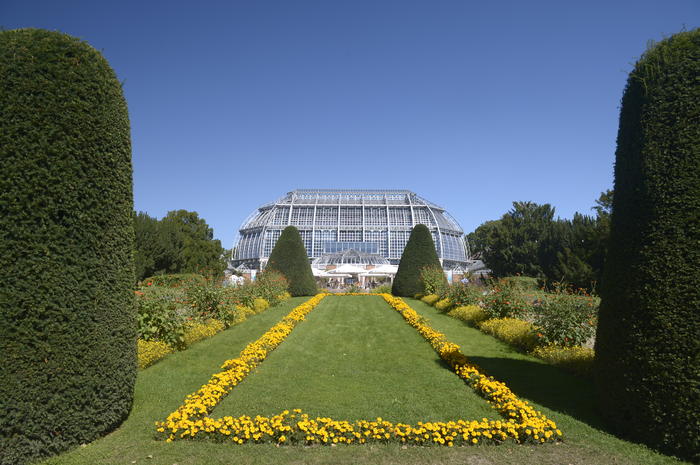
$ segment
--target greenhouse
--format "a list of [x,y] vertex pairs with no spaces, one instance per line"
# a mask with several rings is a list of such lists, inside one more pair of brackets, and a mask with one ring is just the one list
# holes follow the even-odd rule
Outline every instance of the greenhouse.
[[461,227],[444,209],[407,190],[366,190],[303,189],[290,192],[278,200],[261,206],[243,222],[233,258],[233,266],[248,269],[263,269],[271,252],[284,227],[292,225],[299,230],[309,258],[317,264],[328,263],[331,257],[347,257],[351,259],[373,257],[377,264],[398,264],[412,228],[417,224],[424,224],[431,230],[438,257],[446,270],[467,266],[468,260],[468,250]]

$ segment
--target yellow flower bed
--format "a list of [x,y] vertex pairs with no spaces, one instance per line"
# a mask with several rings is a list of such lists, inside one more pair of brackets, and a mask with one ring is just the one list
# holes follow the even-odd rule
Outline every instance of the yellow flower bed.
[[559,366],[570,370],[581,375],[586,375],[590,373],[594,362],[595,354],[594,350],[590,348],[577,346],[578,347],[564,347],[553,345],[542,347],[536,347],[531,354],[553,365]]
[[169,354],[174,352],[175,350],[165,342],[157,341],[147,341],[139,339],[137,342],[137,357],[139,369],[144,369]]
[[448,308],[452,306],[452,303],[449,298],[445,298],[436,302],[434,305],[435,308],[440,311],[444,311],[448,309]]
[[188,347],[194,343],[213,336],[219,332],[225,329],[224,323],[216,319],[212,319],[205,323],[193,323],[186,326],[184,332],[184,345]]
[[255,298],[253,302],[253,308],[255,312],[256,313],[260,313],[270,307],[269,303],[266,299],[262,298]]
[[528,351],[532,350],[537,344],[537,338],[533,326],[528,322],[523,320],[512,318],[501,318],[497,319],[490,319],[482,322],[478,325],[480,330],[485,333],[492,335],[505,342]]
[[470,325],[475,326],[484,321],[488,320],[489,318],[488,314],[484,310],[484,309],[477,305],[469,305],[467,306],[462,306],[452,309],[447,315],[464,321]]
[[427,304],[432,306],[433,305],[439,300],[439,296],[434,294],[430,294],[421,298],[420,300]]
[[330,418],[311,418],[300,410],[286,411],[271,417],[228,416],[218,419],[208,416],[218,403],[276,347],[282,342],[293,329],[326,295],[320,294],[299,306],[256,341],[248,345],[237,359],[228,360],[222,367],[225,371],[214,375],[207,384],[186,398],[183,405],[161,422],[155,422],[159,437],[169,442],[178,439],[203,438],[228,441],[238,444],[263,442],[309,444],[361,444],[373,442],[397,442],[413,444],[466,445],[485,443],[499,443],[511,439],[517,442],[542,443],[560,440],[562,434],[553,422],[514,395],[505,385],[485,375],[459,351],[459,346],[448,341],[445,336],[427,325],[422,318],[401,299],[385,294],[380,294],[410,324],[422,334],[438,353],[475,391],[481,395],[503,416],[505,420],[462,420],[446,422],[420,422],[416,425],[389,422],[380,418],[371,421],[361,420],[353,422],[334,420]]

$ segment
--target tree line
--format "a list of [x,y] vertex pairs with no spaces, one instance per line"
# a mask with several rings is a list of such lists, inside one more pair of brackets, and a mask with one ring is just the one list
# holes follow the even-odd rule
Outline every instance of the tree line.
[[173,210],[160,220],[142,212],[134,212],[133,218],[135,237],[134,254],[136,282],[140,281],[147,277],[160,274],[179,273],[199,273],[217,276],[222,274],[226,266],[226,253],[219,240],[213,238],[213,230],[198,213],[185,210]]
[[610,230],[610,217],[613,194],[612,189],[601,193],[594,208],[595,216],[576,213],[572,219],[555,218],[555,209],[549,204],[539,204],[532,202],[513,202],[513,208],[504,214],[500,219],[486,222],[467,236],[473,257],[480,258],[489,266],[495,277],[522,275],[534,277],[547,282],[563,282],[579,288],[594,290],[601,281]]

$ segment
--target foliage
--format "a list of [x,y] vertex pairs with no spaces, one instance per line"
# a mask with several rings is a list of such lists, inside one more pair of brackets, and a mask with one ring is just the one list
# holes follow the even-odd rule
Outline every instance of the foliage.
[[135,243],[136,281],[142,280],[147,276],[165,274],[192,273],[207,274],[214,277],[219,277],[225,268],[224,251],[219,240],[213,239],[213,231],[197,213],[184,210],[170,211],[161,221],[142,212],[134,213],[133,220],[135,235]]
[[479,328],[482,332],[489,334],[509,344],[519,348],[525,351],[530,351],[536,346],[538,342],[533,330],[533,326],[529,322],[514,318],[498,318],[494,319],[489,319],[480,323]]
[[483,298],[482,291],[479,287],[466,283],[457,282],[450,285],[449,286],[446,291],[447,298],[457,306],[477,305]]
[[448,286],[448,283],[443,270],[441,266],[426,266],[420,270],[420,279],[422,283],[425,294],[435,294],[442,297],[445,293]]
[[700,133],[697,129],[700,110],[700,29],[674,35],[648,50],[638,62],[630,75],[622,98],[615,165],[615,181],[609,249],[601,292],[602,298],[596,344],[596,373],[601,411],[618,433],[664,451],[700,462],[700,349],[698,336],[700,332],[700,227]]
[[280,297],[286,295],[288,299],[291,295],[288,292],[289,283],[282,273],[273,269],[267,268],[263,272],[258,274],[254,283],[255,290],[255,294],[263,298],[270,303],[270,305],[277,305],[282,299]]
[[270,306],[267,300],[266,300],[262,298],[255,298],[253,302],[253,309],[256,313],[260,313],[265,310]]
[[131,407],[137,368],[134,297],[133,229],[130,216],[133,208],[131,153],[129,116],[120,83],[104,57],[87,43],[60,33],[36,29],[0,30],[0,236],[0,268],[3,274],[0,302],[0,374],[0,451],[2,464],[21,464],[90,441],[116,428],[126,417]]
[[438,301],[434,304],[435,308],[440,311],[445,312],[452,308],[453,304],[449,298],[445,298]]
[[563,347],[558,345],[536,346],[530,354],[552,365],[558,366],[562,368],[582,376],[590,376],[592,372],[595,353],[593,349],[579,346],[573,347]]
[[146,278],[142,281],[143,285],[148,286],[158,286],[175,288],[180,287],[202,285],[206,283],[206,278],[200,274],[192,273],[182,273],[180,274],[173,274],[157,275]]
[[484,307],[487,314],[492,318],[523,318],[530,313],[532,308],[531,303],[527,301],[523,293],[514,286],[511,281],[505,280],[499,280],[490,290],[488,295],[484,297]]
[[294,226],[288,226],[282,232],[270,255],[266,269],[275,270],[281,273],[289,281],[288,290],[292,296],[308,296],[315,295],[318,291],[307,254],[299,232]]
[[532,277],[526,276],[508,276],[501,279],[502,283],[517,291],[533,291],[539,289],[538,280]]
[[139,369],[144,369],[171,353],[175,351],[171,346],[164,342],[160,341],[139,339],[137,345],[137,357]]
[[440,297],[438,295],[434,294],[429,294],[419,299],[422,301],[427,304],[432,306],[433,305],[438,301]]
[[387,284],[376,287],[377,288],[371,289],[371,293],[378,294],[383,294],[385,293],[390,294],[391,292],[391,286]]
[[574,293],[565,288],[561,287],[554,293],[546,293],[539,299],[533,322],[540,345],[547,345],[554,344],[567,347],[583,345],[594,335],[597,321],[598,304],[597,299],[584,294]]
[[144,298],[144,294],[139,294],[137,300],[137,310],[138,338],[147,341],[161,341],[175,348],[181,349],[185,347],[184,338],[184,326],[186,321],[186,317],[182,312],[178,311],[178,305],[172,300],[167,298],[163,299],[164,293],[157,296],[150,295]]
[[489,319],[489,315],[485,312],[483,308],[477,305],[470,305],[466,306],[461,306],[453,308],[448,314],[450,316],[464,321],[471,326],[478,326],[480,323]]
[[437,268],[441,266],[430,231],[424,224],[418,224],[413,229],[402,255],[397,272],[394,279],[392,287],[392,295],[399,296],[411,297],[418,293],[426,293],[421,280],[421,269],[428,267]]
[[205,322],[190,322],[185,326],[184,337],[184,347],[188,347],[197,342],[213,336],[224,329],[225,327],[224,323],[215,319],[211,319]]

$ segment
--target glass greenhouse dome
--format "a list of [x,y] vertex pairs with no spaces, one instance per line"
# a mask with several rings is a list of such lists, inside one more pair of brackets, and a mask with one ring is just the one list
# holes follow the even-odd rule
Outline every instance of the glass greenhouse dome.
[[310,260],[326,255],[352,250],[363,254],[378,255],[392,264],[398,264],[412,228],[418,224],[424,224],[431,230],[438,256],[445,269],[467,266],[468,252],[461,227],[444,209],[407,190],[370,190],[300,189],[288,193],[278,200],[261,206],[243,222],[233,258],[233,266],[259,269],[263,268],[282,230],[290,224],[299,230]]

